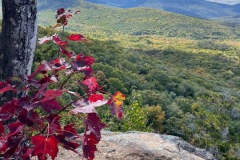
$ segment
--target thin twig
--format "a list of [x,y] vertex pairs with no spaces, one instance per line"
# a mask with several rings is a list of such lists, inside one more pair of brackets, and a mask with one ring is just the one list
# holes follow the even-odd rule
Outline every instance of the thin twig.
[[62,89],[65,84],[71,77],[74,73],[73,71],[65,80],[62,84],[59,89]]

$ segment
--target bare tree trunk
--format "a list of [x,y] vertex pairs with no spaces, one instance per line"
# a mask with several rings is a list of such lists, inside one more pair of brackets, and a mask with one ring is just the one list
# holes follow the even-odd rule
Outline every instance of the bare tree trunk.
[[0,79],[6,79],[9,77],[22,75],[24,76],[30,74],[33,60],[35,47],[36,43],[37,23],[36,18],[37,11],[36,0],[2,0],[2,8],[3,16],[2,23],[1,44],[1,48]]
[[[25,76],[30,74],[33,60],[36,43],[37,29],[37,4],[36,0],[2,0],[2,11],[3,15],[2,24],[2,31],[0,37],[0,80],[5,80],[10,77],[17,76]],[[7,96],[7,100],[12,97]]]
[[[30,74],[33,60],[36,43],[37,23],[36,17],[37,11],[36,0],[2,0],[2,11],[3,15],[2,22],[2,31],[0,34],[0,80],[5,80],[10,77],[17,76],[25,76]],[[6,101],[10,100],[14,96],[20,96],[10,92],[6,94],[0,96],[0,106]],[[0,154],[0,160],[4,156]],[[9,121],[16,121],[12,119]]]

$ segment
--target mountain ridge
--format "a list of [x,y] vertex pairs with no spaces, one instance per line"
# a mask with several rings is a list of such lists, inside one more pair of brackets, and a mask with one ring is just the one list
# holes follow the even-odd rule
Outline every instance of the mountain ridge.
[[[120,8],[130,8],[143,7],[156,9],[175,13],[184,15],[198,18],[211,19],[220,19],[223,17],[230,17],[239,16],[240,14],[240,4],[230,5],[213,2],[208,1],[190,0],[170,0],[166,1],[162,0],[124,0],[120,1],[114,0],[60,0],[62,1],[56,0],[39,0],[38,3],[38,10],[40,11],[48,9],[53,9],[55,10],[64,6],[66,8],[70,7],[71,8],[77,6],[82,2],[89,2],[94,4],[98,4],[111,7]],[[237,18],[234,23],[240,24],[240,22]],[[0,4],[1,6],[1,1]]]
[[[83,32],[94,33],[98,32],[99,35],[113,35],[116,33],[121,33],[131,35],[157,35],[165,37],[175,37],[197,39],[227,39],[225,38],[235,39],[240,37],[240,30],[238,25],[240,20],[239,15],[234,16],[230,16],[230,20],[228,15],[220,19],[215,19],[221,22],[215,22],[210,20],[188,17],[181,15],[154,9],[140,8],[125,9],[108,7],[84,1],[71,0],[72,3],[68,3],[66,7],[78,9],[82,10],[81,14],[76,14],[76,19],[81,19],[81,23],[78,22],[72,25],[71,29],[68,31],[78,32],[80,28]],[[61,3],[57,0],[52,0],[49,2],[53,5],[47,5],[50,0],[41,0],[39,4],[39,25],[46,26],[53,25],[56,23],[53,17],[55,16],[56,9],[60,8],[67,0],[60,1]],[[223,25],[222,22],[229,22],[228,25]],[[233,5],[236,6],[240,6],[240,5]]]
[[[187,17],[183,15],[172,13],[154,9],[144,8],[137,8],[125,9],[113,8],[99,5],[83,1],[81,1],[75,9],[81,10],[81,13],[76,15],[74,19],[81,19],[81,23],[77,22],[72,25],[69,31],[78,32],[79,28],[83,31],[87,33],[101,33],[101,36],[105,35],[112,36],[116,34],[116,33],[130,35],[159,35],[165,37],[186,37],[194,39],[234,39],[240,36],[239,30],[235,28],[224,25],[220,23],[209,20],[190,17]],[[39,11],[39,19],[40,25],[45,26],[53,25],[55,23],[53,18],[45,18],[48,17],[54,17],[56,11],[48,10],[44,11]]]
[[239,4],[233,5],[222,4],[214,2],[207,1],[191,0],[170,0],[166,1],[160,0],[142,0],[135,2],[137,1],[131,0],[120,1],[112,0],[85,0],[92,3],[93,3],[105,5],[113,7],[125,8],[142,7],[147,7],[176,13],[199,18],[212,18],[230,16],[239,15],[240,13]]

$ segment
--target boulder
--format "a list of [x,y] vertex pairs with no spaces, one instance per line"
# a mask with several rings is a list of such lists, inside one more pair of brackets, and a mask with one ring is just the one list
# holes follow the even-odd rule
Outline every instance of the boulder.
[[[102,131],[102,138],[100,142],[97,147],[99,152],[96,152],[95,157],[96,160],[215,160],[214,156],[210,153],[204,149],[197,148],[178,137],[169,135],[164,135],[153,133],[131,131],[124,133],[118,132]],[[78,160],[77,155],[71,154],[64,155],[64,153],[60,153],[63,157],[58,159]]]

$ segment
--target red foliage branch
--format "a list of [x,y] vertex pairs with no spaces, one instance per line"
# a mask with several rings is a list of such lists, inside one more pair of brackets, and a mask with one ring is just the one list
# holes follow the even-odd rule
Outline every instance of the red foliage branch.
[[[14,98],[10,101],[3,104],[0,108],[0,157],[6,160],[10,158],[28,160],[33,156],[37,156],[39,160],[44,160],[50,157],[54,160],[58,154],[58,144],[67,149],[78,153],[77,148],[82,147],[84,158],[91,160],[94,159],[94,154],[97,149],[96,146],[99,142],[101,138],[101,129],[107,126],[101,121],[96,112],[95,108],[107,104],[111,106],[112,113],[121,119],[122,113],[121,108],[123,100],[125,100],[125,96],[118,91],[107,100],[104,99],[103,88],[97,83],[97,79],[93,75],[92,65],[94,62],[94,58],[90,56],[80,53],[76,55],[71,51],[66,48],[68,41],[81,42],[87,40],[82,34],[73,34],[67,37],[66,41],[62,41],[56,34],[52,36],[39,39],[39,44],[43,44],[52,41],[57,45],[61,54],[58,58],[49,62],[43,61],[32,74],[23,79],[17,78],[22,83],[21,87],[14,85],[13,78],[5,82],[0,82],[0,94],[7,92],[20,92],[24,89],[28,94],[24,97],[18,98]],[[69,124],[62,126],[60,122],[61,117],[60,113],[70,108],[72,114],[85,114],[84,122],[85,126],[85,131],[82,137],[76,130],[74,124]],[[66,10],[62,8],[57,11],[56,19],[58,24],[54,27],[65,26],[68,24],[68,19],[79,11]],[[66,83],[77,73],[83,74],[84,78],[78,80],[78,87],[84,91],[83,95],[68,90]],[[64,94],[71,94],[78,97],[64,107],[58,102]],[[62,83],[58,77],[67,77]]]

